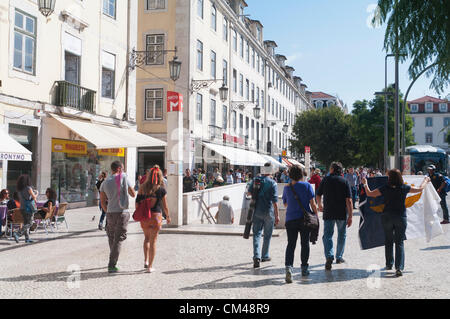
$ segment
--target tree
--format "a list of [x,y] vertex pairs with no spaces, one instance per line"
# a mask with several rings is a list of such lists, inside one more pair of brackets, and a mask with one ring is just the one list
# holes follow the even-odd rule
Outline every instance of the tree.
[[[352,124],[351,133],[356,141],[359,152],[358,158],[361,164],[374,167],[383,167],[384,153],[384,126],[385,100],[385,96],[378,96],[370,101],[357,101],[353,104],[354,109],[352,113]],[[394,105],[393,94],[388,97],[388,131],[389,153],[394,154],[394,127],[395,123],[394,114]],[[407,146],[414,145],[414,140],[412,134],[413,123],[411,118],[408,114],[406,117],[406,140]],[[389,87],[388,92],[393,93],[395,88]],[[400,101],[402,104],[402,96],[400,93]]]
[[425,73],[429,77],[435,75],[430,86],[440,94],[450,83],[450,21],[449,17],[450,7],[450,1],[446,0],[429,0],[425,1],[413,0],[378,0],[379,12],[379,16],[374,19],[374,23],[378,17],[382,23],[387,22],[384,47],[388,51],[395,53],[405,53],[407,56],[399,58],[403,61],[409,58],[412,60],[409,70],[410,78],[414,79],[429,65],[436,64]]
[[356,158],[356,149],[355,151],[356,142],[350,134],[351,124],[351,116],[346,114],[338,107],[326,107],[328,108],[319,109],[301,113],[297,118],[293,128],[294,138],[291,142],[291,150],[299,154],[303,154],[305,146],[311,146],[311,155],[317,160],[328,167],[334,161],[340,161],[345,166],[355,164]]

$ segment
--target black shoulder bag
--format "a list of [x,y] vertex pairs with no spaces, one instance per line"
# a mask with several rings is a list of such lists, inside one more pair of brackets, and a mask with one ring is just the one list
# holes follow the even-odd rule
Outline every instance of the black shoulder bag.
[[290,187],[292,191],[295,198],[303,211],[304,215],[304,221],[303,223],[305,227],[313,231],[319,229],[319,219],[317,215],[313,213],[308,212],[304,207],[294,188],[292,184],[290,184]]
[[249,239],[250,237],[251,229],[253,222],[253,218],[260,190],[262,185],[261,180],[262,179],[256,178],[255,177],[253,184],[252,198],[248,212],[247,217],[247,221],[245,227],[243,238],[245,239]]

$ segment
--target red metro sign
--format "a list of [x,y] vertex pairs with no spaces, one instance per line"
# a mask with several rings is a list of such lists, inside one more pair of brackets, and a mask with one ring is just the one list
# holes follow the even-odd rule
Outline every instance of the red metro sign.
[[183,112],[183,97],[180,93],[169,91],[167,93],[167,112]]

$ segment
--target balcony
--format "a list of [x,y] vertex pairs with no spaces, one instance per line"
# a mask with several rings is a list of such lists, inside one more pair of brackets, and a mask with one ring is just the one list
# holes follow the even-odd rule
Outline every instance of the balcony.
[[217,126],[211,125],[209,125],[209,132],[210,140],[213,141],[218,140],[223,141],[223,132],[224,132],[223,128]]
[[55,105],[61,107],[69,107],[74,108],[80,111],[94,113],[96,101],[96,92],[80,86],[64,81],[56,81],[55,98]]

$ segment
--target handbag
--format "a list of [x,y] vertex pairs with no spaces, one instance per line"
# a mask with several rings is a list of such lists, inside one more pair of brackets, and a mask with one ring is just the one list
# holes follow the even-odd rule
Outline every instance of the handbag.
[[313,213],[308,212],[304,207],[294,188],[292,184],[290,184],[290,187],[292,191],[295,198],[299,204],[304,214],[303,223],[305,227],[313,231],[319,229],[319,219],[317,215]]
[[140,202],[137,207],[133,215],[133,219],[138,222],[144,221],[150,219],[151,217],[151,211],[155,206],[158,200],[157,197],[151,197],[147,198]]
[[25,211],[29,214],[35,214],[37,211],[37,206],[35,201],[33,200],[25,200]]

